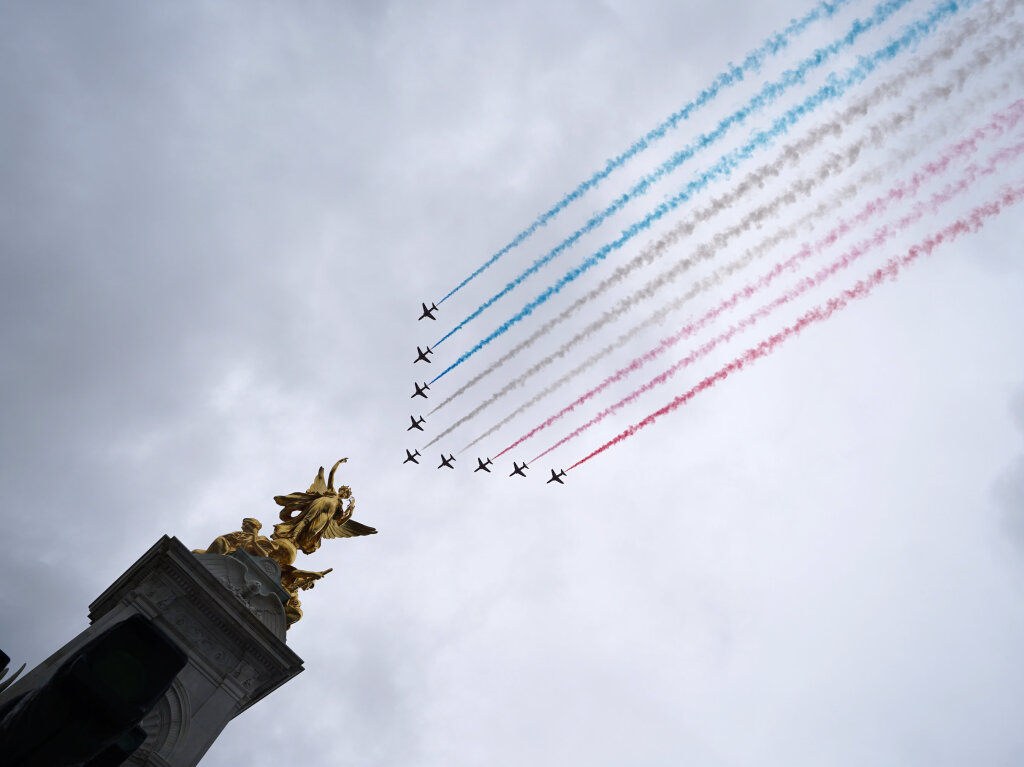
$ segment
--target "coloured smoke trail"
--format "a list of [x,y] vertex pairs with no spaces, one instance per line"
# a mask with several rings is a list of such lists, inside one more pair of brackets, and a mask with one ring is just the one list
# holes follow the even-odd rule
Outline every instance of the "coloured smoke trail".
[[[841,172],[854,163],[869,139],[864,137],[829,158],[810,176],[799,179],[769,202],[747,214],[740,223],[716,235],[695,252],[618,303],[556,350],[536,363],[438,434],[428,446],[468,422],[556,360],[564,358],[569,351],[609,323],[623,316],[637,306],[648,303],[658,290],[662,290],[700,261],[709,259],[728,245],[731,237],[776,216],[782,205],[810,195],[819,183]],[[864,175],[795,223],[764,239],[761,244],[698,282],[688,291],[654,312],[631,329],[545,388],[485,432],[462,448],[466,450],[494,432],[653,325],[661,323],[668,315],[688,305],[694,297],[722,283],[727,278],[788,239],[795,237],[804,225],[821,220],[856,195],[861,187],[876,182],[883,174],[883,169],[876,169]],[[920,99],[901,112],[887,117],[863,132],[876,146],[909,124],[920,113],[920,107],[937,104],[936,95],[948,97],[954,88],[949,84],[931,89]],[[964,83],[970,72],[991,61],[997,52],[1005,53],[1023,40],[1022,31],[1017,24],[1015,42],[999,39],[975,52],[972,65],[954,72],[950,80]],[[1014,81],[1009,80],[971,100],[946,119],[938,132],[941,136],[952,126],[977,113],[978,108],[1011,88]],[[911,141],[912,150],[891,166],[898,167],[924,144]]]
[[[926,203],[917,205],[913,211],[894,225],[881,227],[871,239],[864,241],[811,278],[805,278],[795,287],[705,344],[635,391],[605,410],[547,451],[573,439],[658,385],[665,383],[679,371],[709,354],[721,343],[728,342],[737,334],[755,325],[759,320],[769,317],[772,313],[851,264],[867,252],[882,245],[894,236],[919,221],[927,210],[934,214],[940,206],[968,189],[979,176],[992,174],[1024,152],[1024,142],[995,154],[986,168],[969,167],[965,176]],[[682,340],[700,330],[721,313],[732,308],[742,299],[747,299],[767,286],[777,277],[811,255],[811,249],[806,247],[785,262],[781,262],[756,282],[743,288],[696,322],[689,323],[680,331],[617,372],[529,432],[495,458],[552,424],[612,384],[637,371]],[[814,250],[818,252],[830,243],[823,239]],[[884,205],[887,201],[875,200],[869,206]],[[904,195],[898,194],[893,199],[900,199]]]
[[[937,246],[954,241],[965,234],[975,233],[1006,208],[1016,204],[1024,197],[1024,185],[1019,184],[1001,193],[995,200],[975,208],[967,215],[927,237],[900,257],[889,258],[886,264],[824,304],[815,307],[802,315],[797,322],[770,336],[662,407],[626,429],[569,467],[570,471],[632,436],[690,401],[698,394],[710,388],[759,359],[770,354],[788,339],[810,326],[825,321],[857,299],[869,296],[876,287],[886,281],[896,279],[902,271],[923,256],[931,254]],[[557,445],[543,452],[538,458],[553,450]]]
[[477,277],[511,250],[520,245],[541,227],[546,225],[567,207],[578,201],[610,175],[662,139],[701,108],[711,104],[723,90],[743,81],[749,74],[759,72],[765,61],[784,50],[815,22],[830,19],[853,0],[833,0],[820,3],[801,18],[794,20],[780,33],[773,34],[758,47],[747,54],[739,66],[731,65],[728,70],[717,75],[711,84],[695,98],[631,144],[625,151],[607,161],[605,167],[593,173],[542,214],[447,294],[437,304],[441,304]]
[[[937,161],[930,163],[907,181],[896,185],[886,194],[868,202],[857,215],[841,222],[812,246],[806,245],[790,258],[780,262],[756,281],[739,290],[698,319],[686,323],[680,330],[611,375],[495,455],[497,458],[550,426],[613,384],[624,379],[709,324],[724,312],[733,309],[742,300],[748,300],[767,287],[778,277],[814,255],[819,255],[849,231],[867,226],[893,202],[913,198],[923,185],[943,173],[953,160],[969,156],[990,133],[1001,134],[1024,119],[1024,100],[1019,100],[1009,109],[998,115],[987,125],[979,129],[969,138],[952,147]],[[847,266],[869,250],[879,246],[896,234],[919,220],[927,209],[934,214],[939,207],[968,189],[977,178],[993,174],[1024,152],[1024,142],[996,152],[982,169],[971,165],[959,180],[892,226],[879,229],[872,238],[843,256],[811,280],[804,280],[798,286],[685,358],[657,379],[661,384],[677,371],[710,353],[720,343],[730,340],[734,335],[798,296],[838,270]],[[602,413],[593,423],[599,422],[640,395],[634,393]]]
[[626,192],[620,195],[608,206],[593,216],[583,225],[514,278],[501,290],[482,304],[444,336],[432,345],[436,348],[495,303],[572,246],[633,200],[647,193],[657,183],[684,163],[724,138],[731,128],[740,126],[749,117],[772,105],[789,89],[804,82],[810,73],[828,63],[831,59],[854,45],[860,37],[886,21],[894,14],[908,4],[911,0],[885,0],[878,4],[868,17],[854,21],[847,32],[827,46],[816,50],[794,69],[788,70],[777,80],[767,83],[747,104],[721,120],[718,125],[682,150],[676,152],[653,172],[647,174]]
[[[529,348],[538,340],[611,288],[619,284],[637,269],[651,265],[670,249],[692,233],[697,226],[734,207],[748,192],[761,188],[765,182],[799,159],[829,136],[838,136],[866,115],[873,112],[887,99],[899,96],[914,79],[930,73],[938,62],[950,59],[963,44],[980,30],[986,30],[998,24],[1008,28],[1010,36],[996,38],[973,52],[969,63],[952,72],[943,85],[931,87],[900,112],[863,130],[872,145],[878,145],[889,135],[907,127],[925,110],[945,102],[954,93],[959,93],[970,79],[1016,52],[1024,39],[1024,26],[1016,22],[1006,23],[1006,18],[1015,5],[1012,0],[999,6],[984,5],[980,16],[967,18],[960,28],[947,34],[940,48],[885,82],[844,110],[834,119],[814,127],[808,135],[781,150],[778,158],[747,175],[731,192],[718,197],[642,250],[574,303],[469,380],[430,411],[435,413]],[[808,177],[793,184],[769,203],[744,217],[741,227],[730,228],[722,237],[729,237],[761,222],[778,211],[780,205],[811,194],[818,184],[830,175],[841,171],[840,159],[828,160]],[[620,314],[621,310],[608,313],[514,381],[498,393],[499,397],[521,384],[531,375],[564,356],[574,346]],[[1002,96],[1012,83],[1004,82],[980,98],[973,98],[949,115],[947,126],[977,113],[977,109]],[[865,145],[863,139],[839,152],[855,159],[859,153],[856,147]],[[685,261],[678,267],[681,273],[694,265]],[[716,236],[715,248],[725,245]]]
[[789,129],[821,106],[841,97],[852,87],[861,83],[880,66],[917,45],[938,27],[965,6],[952,1],[942,3],[924,17],[909,25],[902,35],[868,55],[859,57],[858,64],[850,69],[845,76],[833,78],[813,94],[775,120],[770,129],[759,131],[745,144],[721,157],[717,163],[685,186],[683,190],[660,204],[651,212],[625,229],[620,237],[604,246],[567,273],[489,335],[463,354],[430,382],[432,384],[449,373],[534,311],[563,289],[639,234],[703,190],[713,181],[727,176],[758,151],[769,147],[774,140],[788,133]]

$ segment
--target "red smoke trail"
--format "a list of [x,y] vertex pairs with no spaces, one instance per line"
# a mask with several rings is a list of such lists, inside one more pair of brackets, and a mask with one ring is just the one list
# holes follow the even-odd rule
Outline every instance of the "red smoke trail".
[[974,208],[969,214],[910,248],[903,256],[889,259],[885,265],[826,303],[807,312],[797,322],[766,339],[661,408],[627,429],[571,466],[572,470],[651,424],[660,417],[673,411],[699,394],[758,359],[772,352],[787,339],[813,324],[827,319],[837,312],[847,307],[852,300],[868,296],[872,290],[887,279],[895,280],[901,269],[910,265],[922,255],[929,255],[939,245],[956,240],[963,234],[974,233],[981,229],[989,218],[996,216],[1006,207],[1018,203],[1024,196],[1024,185],[1004,191],[996,200]]
[[[617,381],[621,380],[704,327],[723,312],[736,306],[740,299],[749,298],[768,285],[778,276],[813,255],[819,254],[851,230],[868,222],[872,217],[885,211],[890,203],[916,195],[922,185],[947,170],[953,160],[969,156],[976,151],[980,141],[1000,136],[1017,125],[1024,116],[1024,98],[994,115],[989,123],[976,129],[969,137],[952,145],[936,160],[927,164],[907,181],[900,182],[883,195],[866,204],[858,214],[839,223],[812,246],[805,244],[802,249],[785,261],[779,263],[755,282],[747,285],[697,320],[688,322],[674,335],[661,340],[658,346],[643,354],[531,430],[497,454],[497,458],[549,426]],[[734,327],[671,368],[668,375],[710,352],[718,343],[731,337],[769,312],[813,286],[803,281],[795,293],[785,295],[743,322],[740,328]],[[880,245],[893,234],[920,219],[925,209],[918,205],[914,213],[900,221],[893,230],[886,226],[859,250],[854,249],[844,263],[818,275],[817,279],[822,279],[861,255],[866,250]],[[959,182],[931,200],[928,205],[932,210],[966,188],[980,171],[972,165]],[[1020,155],[1021,147],[1011,147],[996,153],[980,173],[986,175],[998,170],[1001,163]],[[540,455],[544,455],[587,428],[588,424]],[[595,422],[632,400],[628,398],[599,416]]]
[[[720,343],[729,341],[738,333],[752,326],[775,310],[791,301],[848,265],[872,248],[880,246],[897,233],[920,220],[927,208],[934,214],[939,206],[969,187],[979,173],[977,166],[971,166],[963,178],[936,195],[927,203],[919,203],[913,210],[894,225],[886,225],[877,230],[873,237],[863,241],[811,277],[802,279],[797,285],[737,324],[731,327],[613,405],[607,408],[532,460],[536,460],[575,437],[660,384],[664,383],[678,371],[710,353]],[[997,153],[992,159],[982,174],[995,173],[1010,156],[1019,156],[1024,150],[1023,143]]]
[[[896,225],[886,225],[878,229],[872,237],[859,243],[828,266],[818,271],[813,277],[803,278],[795,286],[721,334],[712,339],[624,398],[602,411],[596,416],[533,459],[536,460],[575,437],[655,387],[664,383],[679,371],[710,353],[721,343],[730,341],[734,336],[752,326],[779,308],[789,303],[810,289],[819,285],[826,279],[852,263],[869,250],[882,245],[894,235],[920,220],[928,208],[934,214],[938,206],[969,187],[978,174],[977,166],[970,166],[964,178],[948,187],[927,203],[920,203],[908,214],[898,221]],[[986,170],[989,174],[996,171],[999,166],[995,157]],[[630,369],[638,369],[647,360],[641,356],[639,364],[634,364]],[[651,359],[663,350],[658,349],[644,357]],[[1024,150],[1024,143],[1015,148],[1017,154]],[[774,270],[765,276],[769,279],[779,272]],[[734,295],[750,294],[749,288]],[[764,276],[759,283],[767,284]]]

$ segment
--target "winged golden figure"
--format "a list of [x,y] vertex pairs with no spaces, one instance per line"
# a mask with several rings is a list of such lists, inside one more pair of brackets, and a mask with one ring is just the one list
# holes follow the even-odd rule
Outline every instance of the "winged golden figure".
[[283,507],[279,515],[281,523],[275,525],[271,538],[259,535],[262,525],[256,518],[244,518],[241,530],[218,536],[206,550],[196,549],[195,553],[228,554],[240,548],[255,556],[266,556],[276,561],[281,571],[281,585],[291,595],[284,607],[289,627],[302,617],[301,603],[297,596],[299,591],[313,588],[314,584],[330,572],[332,568],[322,571],[306,571],[294,567],[297,551],[311,554],[318,549],[323,538],[337,538],[363,536],[377,533],[376,529],[350,519],[356,505],[350,487],[344,485],[334,490],[334,480],[337,468],[348,460],[343,458],[335,463],[326,480],[322,466],[308,491],[273,497],[275,502]]
[[322,539],[353,537],[377,533],[376,529],[350,519],[356,505],[350,487],[343,485],[334,490],[334,478],[338,467],[348,459],[344,458],[334,464],[325,482],[324,468],[320,467],[317,477],[306,492],[295,492],[287,495],[274,497],[274,502],[283,507],[279,516],[282,521],[274,526],[273,539],[290,539],[295,547],[307,554],[311,554],[319,548]]

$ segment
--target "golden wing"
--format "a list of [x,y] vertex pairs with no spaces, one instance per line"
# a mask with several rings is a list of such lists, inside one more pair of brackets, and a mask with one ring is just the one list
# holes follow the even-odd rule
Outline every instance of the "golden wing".
[[377,533],[376,529],[353,520],[349,518],[340,523],[332,519],[325,528],[322,538],[344,538],[368,535]]
[[280,518],[285,521],[291,519],[291,512],[308,508],[319,496],[314,495],[307,493],[296,492],[283,496],[274,496],[274,501],[279,505],[284,507],[280,513]]
[[321,465],[317,476],[310,487],[308,488],[307,493],[320,495],[325,494],[328,490],[328,486],[324,476],[324,467]]

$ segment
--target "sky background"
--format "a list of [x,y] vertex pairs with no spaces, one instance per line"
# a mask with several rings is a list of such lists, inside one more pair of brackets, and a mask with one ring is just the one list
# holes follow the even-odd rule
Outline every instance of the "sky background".
[[[764,337],[1024,174],[1012,163],[812,295],[533,467],[527,480],[507,479],[511,458],[530,458],[566,432],[559,428],[501,459],[496,474],[471,473],[476,449],[458,455],[457,471],[435,471],[438,448],[457,451],[496,420],[483,415],[428,451],[421,466],[401,465],[405,449],[424,445],[407,435],[416,354],[634,180],[746,101],[760,86],[873,11],[864,0],[809,28],[793,45],[445,303],[436,323],[416,322],[420,301],[436,301],[581,180],[696,95],[722,70],[812,6],[802,2],[630,2],[0,3],[0,484],[6,542],[0,564],[0,645],[16,663],[35,665],[87,626],[87,605],[164,533],[198,549],[253,515],[269,527],[278,513],[271,496],[307,488],[318,467],[349,456],[339,475],[358,499],[356,519],[380,529],[373,538],[327,542],[306,566],[335,571],[302,598],[305,615],[287,637],[307,671],[229,725],[202,764],[403,765],[1019,765],[1024,758],[1024,599],[1024,227],[1019,206],[916,264],[901,277],[571,473],[565,486],[543,484],[549,468],[566,467]],[[934,6],[914,0],[756,121],[748,123],[436,350],[433,376],[570,267],[752,132]],[[1022,93],[1018,51],[991,65],[889,142],[863,153],[849,179],[915,148],[912,170]],[[858,122],[861,127],[906,107],[997,33],[1008,36],[1024,16],[1012,3],[1007,17]],[[615,302],[612,294],[493,377],[501,386]],[[685,311],[610,357],[568,390],[579,393],[678,325]],[[568,399],[552,397],[479,447],[491,456]],[[791,133],[791,141],[907,66],[907,54]],[[761,201],[859,135],[854,127],[750,198]],[[443,397],[511,345],[497,341],[431,389]],[[906,174],[895,171],[778,255],[785,256]],[[452,422],[494,389],[482,384],[427,421],[431,429]],[[583,357],[584,349],[493,409],[500,416]],[[917,56],[989,6],[984,2],[941,26]],[[507,337],[516,341],[568,304],[570,292]],[[574,298],[611,270],[607,264],[580,278]],[[749,205],[694,233],[696,238],[740,219]],[[678,219],[623,247],[624,260]],[[735,248],[752,246],[769,230],[747,232]],[[727,295],[725,288],[696,300],[700,309]],[[804,199],[774,225],[811,209]]]

